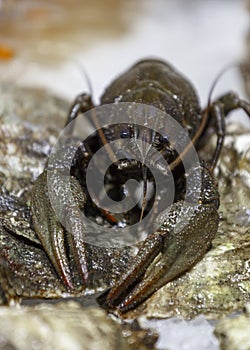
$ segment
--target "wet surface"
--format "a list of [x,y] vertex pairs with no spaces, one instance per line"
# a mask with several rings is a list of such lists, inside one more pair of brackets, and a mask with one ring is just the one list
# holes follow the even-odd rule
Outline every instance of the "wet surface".
[[86,308],[82,308],[78,303],[71,301],[55,304],[41,304],[34,307],[9,308],[5,307],[0,308],[0,349],[17,349],[21,350],[34,349],[64,349],[69,348],[73,350],[84,349],[102,349],[113,350],[117,349],[126,350],[137,350],[155,349],[154,345],[157,339],[157,335],[150,330],[142,330],[136,322],[129,325],[120,324],[111,318],[101,309],[92,307]]
[[[207,318],[215,319],[240,310],[249,299],[250,288],[249,283],[249,200],[250,196],[249,173],[249,131],[239,125],[233,124],[227,128],[228,134],[222,156],[217,171],[221,196],[221,203],[220,212],[221,220],[218,234],[212,244],[212,248],[200,262],[191,271],[162,288],[135,310],[119,317],[128,318],[143,316],[151,318],[162,318],[180,316],[188,319],[204,313]],[[58,132],[57,125],[62,124],[68,109],[68,104],[44,92],[18,89],[11,87],[4,89],[7,103],[2,105],[1,124],[2,141],[1,172],[1,191],[9,194],[19,200],[29,201],[29,192],[32,186],[32,181],[43,169],[46,159],[48,150],[56,139]],[[15,279],[15,285],[7,290],[15,303],[21,300],[14,296],[16,292],[24,297],[22,308],[29,304],[31,315],[37,304],[43,304],[43,299],[30,299],[32,292],[32,279],[35,284],[39,274],[25,278],[25,283],[20,283]],[[52,308],[59,303],[63,295],[65,304],[71,297],[65,291],[55,274],[51,270],[52,282],[51,289],[46,290],[46,281],[42,295],[47,298],[57,298],[48,302]],[[77,298],[83,308],[88,307],[96,307],[96,293]],[[1,284],[6,278],[6,272],[1,264]],[[61,316],[64,322],[69,318],[66,309]],[[23,227],[19,227],[21,235],[28,230]],[[34,125],[43,124],[44,120],[47,126],[38,128]],[[43,271],[47,271],[52,268],[43,264]],[[21,121],[26,117],[30,118],[28,123]],[[204,155],[209,154],[209,150],[204,150]],[[15,199],[12,204],[14,209],[16,205]],[[37,236],[31,238],[36,242]],[[7,343],[6,333],[3,337]],[[39,114],[39,106],[43,108]],[[32,148],[37,152],[29,152]],[[13,145],[6,148],[6,144]],[[7,279],[11,280],[11,273]],[[54,118],[46,117],[50,115]]]
[[249,313],[250,309],[250,305],[247,304],[242,315],[234,317],[221,320],[216,326],[215,330],[215,334],[218,338],[220,343],[220,350],[235,350],[242,349],[246,350],[250,348],[249,331],[250,333],[250,315]]

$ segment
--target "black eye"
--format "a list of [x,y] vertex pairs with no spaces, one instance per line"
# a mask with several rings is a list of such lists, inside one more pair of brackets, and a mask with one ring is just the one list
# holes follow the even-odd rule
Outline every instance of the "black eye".
[[160,135],[159,138],[159,142],[162,143],[166,144],[169,143],[169,140],[167,135]]
[[120,133],[120,137],[123,138],[129,138],[130,136],[130,132],[127,130],[122,130]]

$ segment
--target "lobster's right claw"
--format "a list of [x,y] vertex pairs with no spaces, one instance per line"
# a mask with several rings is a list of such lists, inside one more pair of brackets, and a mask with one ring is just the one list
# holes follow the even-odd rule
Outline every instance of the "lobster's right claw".
[[[68,186],[76,202],[72,205],[59,203],[63,212],[65,222],[67,222],[68,231],[64,228],[55,215],[55,211],[52,207],[49,193],[47,171],[45,171],[36,179],[32,195],[31,207],[33,224],[38,237],[44,249],[58,274],[62,279],[65,285],[70,289],[80,288],[84,288],[88,277],[86,250],[84,239],[84,225],[79,214],[78,206],[83,206],[84,202],[84,196],[81,188],[76,179],[69,177]],[[62,191],[60,181],[61,179],[55,171],[55,175],[49,179],[55,184],[55,191]],[[62,195],[67,197],[67,191]],[[68,203],[68,199],[65,197],[65,203]]]

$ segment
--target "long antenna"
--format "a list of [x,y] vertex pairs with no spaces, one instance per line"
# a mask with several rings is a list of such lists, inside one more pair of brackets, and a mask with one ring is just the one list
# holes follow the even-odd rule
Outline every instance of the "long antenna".
[[240,64],[236,62],[229,64],[219,72],[211,86],[208,97],[208,107],[211,103],[212,95],[214,91],[216,86],[218,83],[220,79],[226,72],[232,68],[240,67]]
[[[235,62],[233,63],[231,63],[224,68],[219,72],[212,85],[209,92],[208,99],[208,108],[207,106],[208,110],[211,104],[212,96],[212,95],[218,83],[221,78],[229,69],[237,67],[240,67],[240,64]],[[213,172],[218,161],[223,140],[224,140],[224,136],[222,137],[217,135],[217,143],[215,151],[212,159],[212,163],[210,167],[210,171]]]
[[169,166],[171,170],[175,169],[180,163],[183,158],[189,151],[193,144],[195,144],[203,132],[207,123],[208,118],[209,114],[209,110],[211,105],[212,95],[218,82],[223,75],[230,69],[233,67],[238,67],[240,63],[231,63],[220,71],[211,86],[208,97],[207,107],[204,112],[201,122],[201,123],[197,131],[191,140],[191,141],[187,146],[178,156]]
[[[114,153],[110,146],[102,129],[100,125],[96,114],[95,109],[94,109],[90,111],[92,118],[93,124],[96,129],[98,133],[102,143],[106,148],[107,153],[110,159],[113,163],[116,162],[117,162],[117,158]],[[89,92],[90,95],[93,96],[93,89],[91,81],[89,76],[83,66],[79,61],[75,60],[75,63],[79,69],[85,80],[86,81]]]
[[89,92],[90,95],[93,96],[93,86],[89,76],[86,70],[83,65],[79,61],[75,59],[74,62],[81,74],[86,82],[87,88]]

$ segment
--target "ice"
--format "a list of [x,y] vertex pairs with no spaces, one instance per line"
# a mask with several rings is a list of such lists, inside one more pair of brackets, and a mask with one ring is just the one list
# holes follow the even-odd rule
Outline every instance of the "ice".
[[176,318],[172,318],[164,320],[150,320],[142,319],[141,323],[143,327],[147,327],[154,328],[159,334],[159,338],[157,342],[157,348],[161,350],[165,349],[170,350],[219,350],[219,344],[217,338],[213,335],[214,327],[212,322],[207,320],[204,316],[200,316],[192,320],[188,321],[181,319]]

